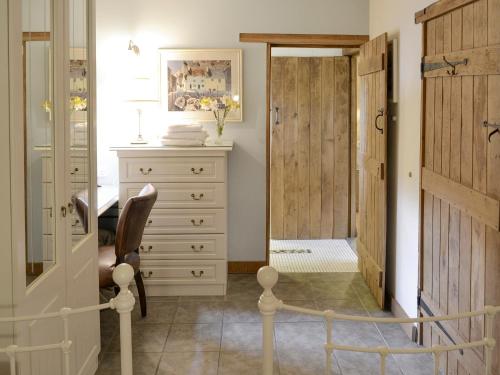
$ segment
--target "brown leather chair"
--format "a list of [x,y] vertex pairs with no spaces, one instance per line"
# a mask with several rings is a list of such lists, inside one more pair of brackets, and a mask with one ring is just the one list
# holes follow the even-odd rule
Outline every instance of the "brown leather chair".
[[99,284],[100,288],[115,286],[112,277],[112,273],[116,266],[122,263],[129,263],[133,268],[135,273],[134,277],[140,300],[141,313],[144,318],[147,315],[146,298],[144,286],[140,270],[140,258],[138,250],[142,240],[144,229],[152,208],[157,198],[157,189],[152,185],[148,183],[141,191],[138,196],[131,197],[125,204],[119,217],[117,226],[115,246],[100,246],[98,258],[99,266]]

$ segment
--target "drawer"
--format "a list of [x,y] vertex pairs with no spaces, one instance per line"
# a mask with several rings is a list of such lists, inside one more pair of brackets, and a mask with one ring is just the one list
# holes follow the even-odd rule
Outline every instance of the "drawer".
[[195,284],[226,283],[227,267],[226,261],[222,260],[216,261],[204,260],[196,261],[175,260],[167,261],[149,261],[145,260],[141,262],[141,273],[146,284],[158,282],[158,283],[179,284]]
[[226,235],[219,234],[197,235],[165,235],[161,236],[149,235],[144,235],[142,241],[140,248],[141,260],[156,259],[226,259]]
[[70,172],[70,178],[71,182],[85,182],[89,181],[89,175],[88,164],[85,158],[79,158],[77,159],[72,159],[69,174]]
[[148,219],[145,229],[144,234],[189,234],[218,233],[225,233],[226,221],[226,214],[224,209],[153,209]]
[[120,182],[220,182],[224,182],[226,173],[225,168],[225,159],[222,157],[159,157],[157,158],[120,158]]
[[[153,183],[158,191],[158,197],[154,207],[162,209],[177,208],[225,208],[225,183]],[[124,183],[120,185],[120,207],[123,207],[127,199],[138,194],[144,186],[144,183]]]

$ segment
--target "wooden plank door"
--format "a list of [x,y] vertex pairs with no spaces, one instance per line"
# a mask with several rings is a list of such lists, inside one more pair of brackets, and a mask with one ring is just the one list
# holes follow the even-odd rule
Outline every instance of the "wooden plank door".
[[357,244],[359,269],[378,303],[382,308],[384,304],[385,290],[386,235],[386,202],[387,186],[385,177],[386,173],[387,157],[386,147],[387,143],[387,35],[383,34],[361,46],[358,68],[360,108],[359,136],[360,144],[358,159],[359,175],[359,222]]
[[[500,124],[500,0],[457,1],[441,1],[416,14],[417,22],[423,22],[423,59],[422,64],[423,84],[421,202],[420,289],[420,311],[423,316],[481,310],[486,305],[500,305],[500,134],[488,135],[496,129],[483,124]],[[468,342],[482,339],[484,331],[484,319],[483,317],[421,327],[424,345]],[[441,363],[446,374],[484,374],[484,349],[477,349],[457,353],[449,353]],[[495,349],[493,374],[499,374],[499,345]],[[496,319],[494,331],[496,339],[500,340],[500,319]]]
[[350,161],[350,57],[325,57],[319,58],[299,57],[272,57],[271,62],[271,108],[273,113],[271,117],[271,239],[297,239],[344,238],[348,236],[350,228],[350,186],[351,182]]

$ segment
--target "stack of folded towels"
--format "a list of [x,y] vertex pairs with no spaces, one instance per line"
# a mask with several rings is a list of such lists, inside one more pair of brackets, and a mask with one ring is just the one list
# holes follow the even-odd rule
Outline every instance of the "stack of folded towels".
[[161,141],[162,145],[167,146],[201,146],[205,145],[205,142],[208,137],[208,133],[205,131],[201,125],[170,125],[167,130],[167,133],[161,137]]

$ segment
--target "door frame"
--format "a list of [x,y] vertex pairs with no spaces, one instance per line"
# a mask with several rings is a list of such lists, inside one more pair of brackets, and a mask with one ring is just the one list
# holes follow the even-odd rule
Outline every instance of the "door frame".
[[269,265],[270,219],[270,144],[271,120],[270,112],[271,106],[271,51],[273,47],[315,48],[340,48],[348,50],[346,55],[352,55],[352,49],[358,48],[362,45],[370,40],[369,35],[353,35],[331,34],[279,34],[257,33],[240,33],[239,41],[245,43],[266,43],[266,106],[265,108],[266,118],[266,219],[265,248],[266,258],[264,262],[252,262],[256,265],[251,269],[255,273],[261,265]]

